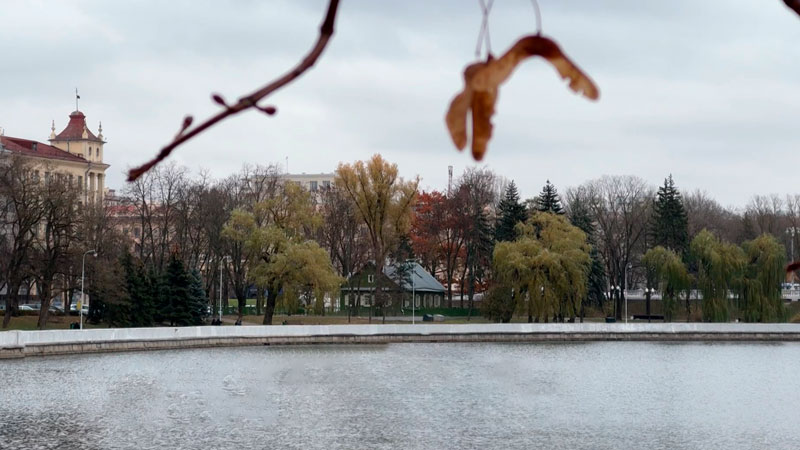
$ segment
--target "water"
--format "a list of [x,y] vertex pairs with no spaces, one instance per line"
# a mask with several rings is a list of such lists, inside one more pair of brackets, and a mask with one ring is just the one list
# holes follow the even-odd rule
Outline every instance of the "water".
[[0,362],[0,449],[320,449],[507,449],[554,448],[558,449],[679,448],[730,449],[743,448],[800,449],[800,344],[565,343],[561,344],[400,344],[381,346],[252,347],[55,357]]

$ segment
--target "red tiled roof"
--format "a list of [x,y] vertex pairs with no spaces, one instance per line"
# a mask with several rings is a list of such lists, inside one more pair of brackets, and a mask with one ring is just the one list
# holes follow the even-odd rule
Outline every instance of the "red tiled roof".
[[86,126],[85,115],[79,111],[75,111],[70,114],[70,119],[65,129],[56,136],[55,140],[83,140],[83,132],[86,128],[87,136],[87,140],[100,141]]
[[82,157],[43,143],[20,138],[5,136],[0,136],[0,143],[6,149],[14,153],[21,154],[27,156],[34,156],[44,158],[67,160],[83,162],[88,162]]

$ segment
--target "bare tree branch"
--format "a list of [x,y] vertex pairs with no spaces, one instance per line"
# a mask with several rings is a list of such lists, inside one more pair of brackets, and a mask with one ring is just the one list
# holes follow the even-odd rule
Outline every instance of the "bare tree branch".
[[299,64],[284,75],[245,97],[241,97],[236,104],[228,105],[220,95],[213,93],[212,98],[215,103],[222,105],[225,109],[196,126],[187,132],[192,122],[191,115],[185,118],[181,129],[172,142],[161,149],[158,155],[150,161],[129,171],[128,181],[134,181],[167,157],[175,148],[230,116],[251,108],[257,109],[269,115],[274,115],[277,109],[273,106],[258,106],[258,102],[270,94],[293,81],[313,66],[327,45],[334,32],[335,17],[338,9],[339,0],[330,0],[325,18],[320,28],[320,34],[314,46],[311,50]]

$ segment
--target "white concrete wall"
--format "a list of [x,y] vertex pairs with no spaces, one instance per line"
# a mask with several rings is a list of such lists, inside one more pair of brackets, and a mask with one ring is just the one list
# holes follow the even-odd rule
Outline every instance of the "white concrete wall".
[[315,325],[299,326],[211,326],[164,328],[131,328],[72,330],[10,331],[0,332],[0,348],[20,347],[28,345],[175,340],[189,339],[276,337],[327,336],[353,335],[360,336],[397,335],[414,335],[511,334],[550,333],[659,333],[676,334],[687,333],[736,334],[759,333],[785,333],[800,334],[800,324],[690,323],[651,323],[621,324],[591,323],[577,324],[563,323],[533,324],[464,324],[341,325],[319,326]]

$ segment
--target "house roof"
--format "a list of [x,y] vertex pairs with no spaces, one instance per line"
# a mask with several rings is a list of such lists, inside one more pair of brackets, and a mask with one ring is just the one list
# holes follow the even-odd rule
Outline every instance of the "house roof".
[[[66,127],[53,140],[65,141],[68,140],[89,140],[101,142],[101,140],[90,131],[86,125],[85,115],[80,111],[74,111],[69,115],[70,119]],[[84,129],[87,134],[86,138],[83,137]]]
[[74,161],[86,163],[87,161],[82,157],[43,143],[26,139],[7,136],[0,136],[0,143],[6,149],[13,153],[20,154],[27,156]]
[[445,292],[444,286],[440,283],[418,263],[413,261],[410,273],[411,276],[404,280],[397,280],[395,277],[398,267],[403,265],[403,263],[396,263],[384,266],[384,274],[398,284],[405,290],[414,290],[422,292]]

